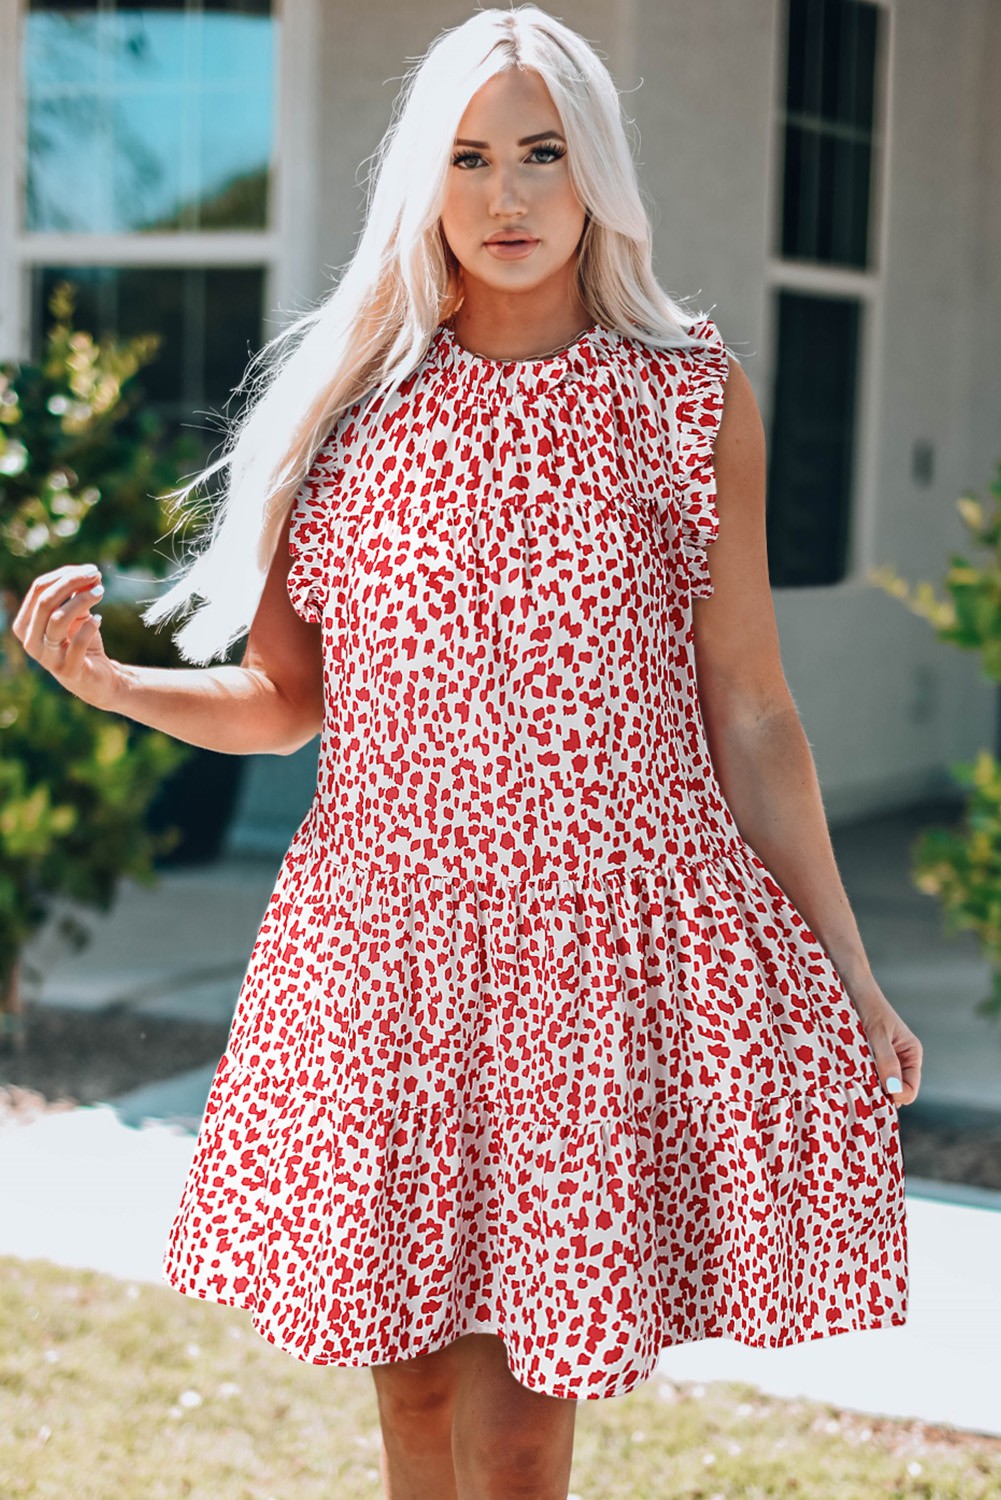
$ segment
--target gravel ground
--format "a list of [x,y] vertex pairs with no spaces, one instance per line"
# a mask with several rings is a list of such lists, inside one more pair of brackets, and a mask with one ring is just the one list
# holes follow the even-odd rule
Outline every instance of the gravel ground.
[[[124,1006],[91,1013],[28,1003],[25,1046],[20,1051],[0,1050],[0,1125],[27,1121],[39,1113],[107,1100],[143,1084],[220,1059],[228,1040],[229,1024],[188,1022],[136,1014]],[[989,1111],[951,1110],[924,1104],[920,1097],[913,1105],[900,1108],[900,1124],[907,1172],[940,1181],[969,1184],[1001,1190],[1001,1114]]]
[[901,1136],[907,1173],[940,1181],[967,1184],[1001,1191],[1001,1113],[991,1111],[953,1110],[921,1105],[920,1093],[915,1103],[900,1109]]
[[26,1003],[26,1028],[23,1048],[14,1051],[7,1043],[0,1052],[0,1125],[24,1121],[44,1111],[107,1101],[135,1087],[169,1077],[220,1058],[227,1044],[229,1024],[181,1021],[138,1014],[123,1006],[92,1012]]

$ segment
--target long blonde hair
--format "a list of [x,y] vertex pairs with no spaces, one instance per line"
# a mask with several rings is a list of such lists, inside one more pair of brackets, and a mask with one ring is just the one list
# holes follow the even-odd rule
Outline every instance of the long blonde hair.
[[253,358],[237,390],[254,390],[241,415],[230,423],[225,453],[168,497],[179,511],[187,496],[221,467],[228,476],[207,535],[199,538],[178,579],[143,612],[144,624],[155,625],[198,597],[203,601],[173,636],[182,659],[201,666],[222,655],[249,630],[284,521],[317,450],[342,414],[364,394],[395,390],[420,362],[435,331],[462,304],[461,270],[441,232],[440,215],[456,130],[472,95],[495,74],[513,67],[535,70],[547,85],[568,142],[568,166],[575,191],[588,214],[576,261],[576,287],[592,321],[658,347],[689,348],[688,326],[699,316],[663,292],[652,272],[652,229],[632,158],[621,101],[606,66],[585,39],[533,4],[484,10],[438,36],[404,79],[389,127],[372,159],[363,230],[356,250],[334,290],[268,342]]

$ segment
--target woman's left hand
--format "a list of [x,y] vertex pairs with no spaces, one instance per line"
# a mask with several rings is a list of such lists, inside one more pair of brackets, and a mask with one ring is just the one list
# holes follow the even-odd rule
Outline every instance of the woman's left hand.
[[[921,1042],[895,1011],[873,978],[847,989],[849,995],[862,1021],[883,1086],[888,1095],[898,1106],[912,1103],[919,1093],[923,1050]],[[887,1082],[894,1077],[903,1084],[900,1093],[887,1089]]]

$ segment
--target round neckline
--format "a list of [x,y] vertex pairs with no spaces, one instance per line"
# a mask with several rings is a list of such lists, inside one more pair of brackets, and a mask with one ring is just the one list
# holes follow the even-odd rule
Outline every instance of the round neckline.
[[602,326],[595,321],[562,348],[551,354],[521,358],[498,358],[477,353],[460,344],[452,328],[446,323],[440,324],[438,330],[455,355],[474,364],[504,370],[544,367],[551,364],[555,365],[574,355],[602,331]]
[[442,322],[437,327],[426,353],[427,362],[445,381],[453,394],[465,401],[495,408],[513,401],[537,402],[548,399],[573,399],[581,387],[591,389],[606,379],[604,368],[621,341],[621,335],[597,322],[582,331],[573,342],[554,354],[526,359],[501,359],[475,353],[461,345],[450,327]]

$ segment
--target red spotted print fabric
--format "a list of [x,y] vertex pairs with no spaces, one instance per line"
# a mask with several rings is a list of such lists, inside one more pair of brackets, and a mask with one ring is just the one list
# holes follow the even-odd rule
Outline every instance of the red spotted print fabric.
[[254,945],[162,1266],[176,1290],[247,1310],[259,1334],[303,1362],[361,1367],[413,1358],[477,1330],[503,1338],[511,1372],[526,1387],[564,1399],[621,1396],[649,1377],[666,1345],[718,1336],[769,1348],[906,1321],[905,1189],[895,1104],[884,1094],[863,1026],[824,947],[738,830],[709,760],[693,665],[693,600],[712,597],[708,551],[718,531],[713,461],[729,358],[713,321],[693,323],[689,347],[661,349],[595,325],[559,355],[516,363],[471,354],[443,324],[404,383],[349,407],[321,448],[294,502],[288,587],[295,610],[322,630],[325,700],[315,797],[287,852]]

